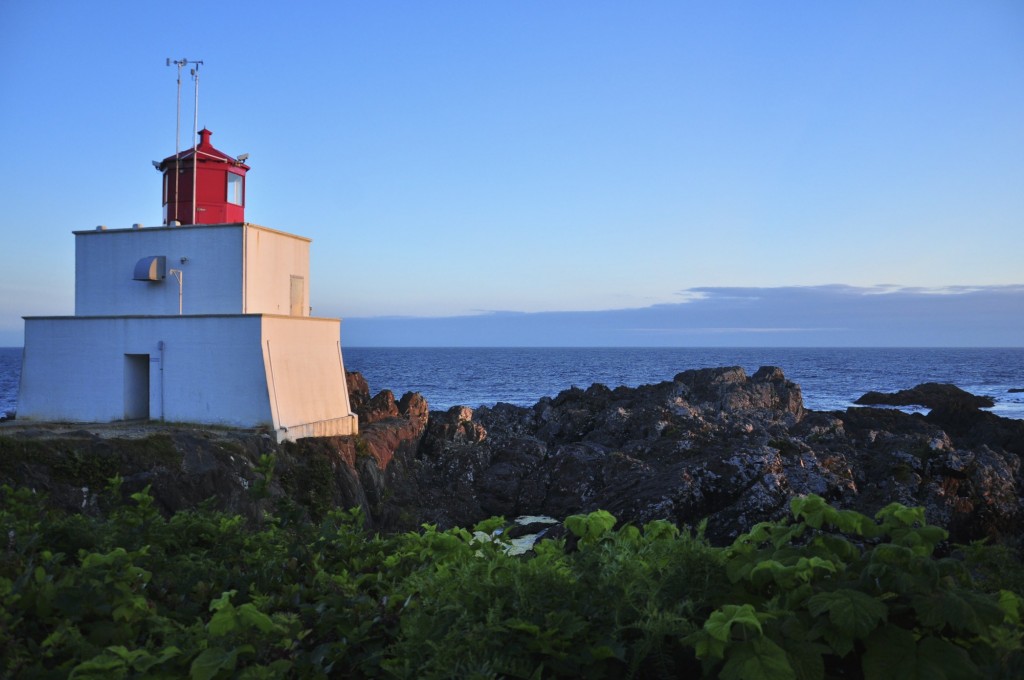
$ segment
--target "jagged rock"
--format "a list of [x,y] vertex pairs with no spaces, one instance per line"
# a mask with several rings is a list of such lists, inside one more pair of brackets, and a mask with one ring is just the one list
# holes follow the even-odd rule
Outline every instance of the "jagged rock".
[[996,404],[991,397],[973,395],[952,384],[924,383],[913,388],[892,393],[885,393],[870,391],[859,398],[854,402],[860,405],[921,406],[932,409],[940,408],[950,410],[972,410],[991,407]]
[[[358,373],[348,376],[357,386],[353,403],[362,404],[363,414],[390,415],[362,426],[359,436],[308,438],[277,445],[266,433],[167,425],[101,425],[69,430],[58,425],[22,427],[6,425],[0,436],[0,484],[24,486],[47,494],[52,504],[65,510],[100,513],[109,479],[119,474],[123,479],[122,492],[126,495],[149,486],[157,508],[169,514],[211,501],[213,508],[242,515],[255,522],[276,503],[288,498],[316,518],[335,507],[362,507],[370,527],[405,525],[386,505],[391,478],[402,466],[394,457],[414,458],[427,424],[429,407],[421,395],[409,393],[395,406],[391,394],[360,399]],[[259,470],[263,455],[273,455],[277,460],[265,499],[254,493],[263,476]]]
[[412,392],[406,392],[399,401],[398,407],[399,415],[425,427],[429,418],[429,406],[427,401],[421,394]]
[[862,396],[856,403],[871,403],[891,405],[920,405],[931,409],[926,418],[957,439],[963,446],[972,447],[989,444],[1019,455],[1024,455],[1024,421],[1001,418],[981,409],[994,406],[994,401],[989,397],[973,395],[953,385],[932,383],[925,383],[914,388],[891,394],[870,392]]
[[399,409],[393,394],[390,390],[383,390],[372,398],[357,414],[361,425],[365,424],[369,424],[392,418],[397,418],[400,414]]
[[[683,371],[670,381],[635,388],[599,386],[568,389],[529,408],[504,404],[474,409],[460,406],[432,413],[422,395],[407,393],[397,402],[387,389],[372,397],[361,375],[349,374],[350,399],[361,420],[359,436],[306,439],[278,446],[262,434],[163,428],[161,435],[138,442],[100,437],[92,429],[60,433],[5,424],[0,436],[0,482],[18,483],[49,492],[59,506],[85,512],[100,512],[97,490],[104,479],[119,471],[129,492],[150,484],[161,508],[168,512],[190,507],[213,495],[217,507],[257,519],[266,505],[288,498],[317,516],[336,506],[362,506],[372,528],[387,531],[416,529],[421,523],[470,526],[489,516],[547,515],[557,517],[604,508],[624,522],[643,523],[657,518],[692,525],[707,517],[709,538],[725,543],[757,522],[786,516],[789,498],[815,493],[837,505],[872,514],[892,501],[925,506],[928,519],[948,527],[954,540],[1022,538],[1021,464],[1024,447],[1024,423],[979,410],[978,402],[944,386],[917,391],[915,399],[929,399],[933,409],[927,416],[865,406],[827,414],[804,410],[800,389],[774,367],[764,367],[748,377],[740,367]],[[261,454],[278,456],[269,499],[252,499]]]
[[[668,382],[634,388],[571,388],[528,409],[503,404],[474,410],[459,407],[432,415],[421,448],[420,489],[428,489],[430,521],[470,524],[490,514],[515,515],[544,514],[558,516],[604,508],[624,521],[643,522],[659,518],[691,524],[708,517],[710,537],[725,542],[758,521],[786,516],[788,500],[796,494],[816,493],[841,505],[872,513],[892,501],[926,506],[931,517],[948,522],[961,539],[1018,532],[1022,512],[1015,492],[1020,463],[1006,444],[1016,436],[1018,423],[980,412],[998,423],[980,431],[977,422],[955,437],[937,420],[886,409],[857,408],[840,415],[805,412],[799,386],[787,381],[780,368],[763,367],[749,378],[740,367],[684,371]],[[968,482],[951,462],[966,456],[978,463]],[[432,505],[446,498],[453,499],[443,508]],[[962,494],[978,498],[967,504]]]
[[354,413],[358,414],[364,410],[370,401],[370,390],[367,382],[360,372],[346,371],[346,384],[349,395],[350,405]]
[[56,433],[46,428],[9,429],[0,436],[0,483],[27,487],[47,494],[53,504],[64,509],[89,513],[99,512],[111,479],[118,475],[123,479],[122,490],[127,494],[150,486],[157,507],[169,512],[193,507],[208,499],[213,499],[215,508],[256,519],[263,508],[250,492],[259,477],[256,470],[260,456],[272,452],[275,446],[269,436],[254,434],[238,436],[230,432],[214,432],[178,427],[167,428],[143,438],[105,438],[88,431],[73,430]]

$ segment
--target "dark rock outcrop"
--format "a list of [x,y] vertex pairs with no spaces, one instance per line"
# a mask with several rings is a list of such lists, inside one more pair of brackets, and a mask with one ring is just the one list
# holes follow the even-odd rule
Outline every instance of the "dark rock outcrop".
[[403,514],[445,526],[470,524],[492,514],[558,516],[604,508],[622,520],[640,523],[659,518],[691,524],[708,517],[710,536],[725,542],[757,521],[786,516],[789,498],[800,494],[817,493],[842,506],[872,514],[891,501],[926,506],[931,520],[949,526],[958,540],[1019,533],[1022,510],[1019,494],[1020,463],[1017,449],[1024,440],[1023,424],[976,410],[983,420],[962,425],[963,399],[952,390],[924,388],[921,393],[944,396],[928,418],[887,409],[858,408],[842,413],[805,412],[799,386],[787,381],[779,368],[765,367],[748,377],[740,367],[684,371],[668,382],[635,388],[571,388],[528,409],[505,404],[475,409],[460,407],[432,415],[421,446],[414,479],[395,480],[418,491],[395,494],[395,504],[416,497],[427,502],[409,504]]
[[[955,540],[1022,538],[1021,457],[1024,453],[1024,421],[1007,420],[980,410],[976,399],[949,386],[924,385],[907,392],[932,407],[928,416],[875,407],[825,413],[805,410],[800,389],[777,368],[763,367],[750,377],[739,367],[683,371],[670,381],[633,388],[572,388],[527,408],[504,404],[474,409],[462,406],[431,413],[422,395],[409,393],[397,400],[387,389],[373,397],[361,375],[349,375],[350,400],[361,421],[359,436],[309,439],[279,446],[260,433],[154,427],[159,434],[140,439],[102,437],[91,431],[52,431],[5,427],[0,432],[0,480],[47,491],[59,506],[85,512],[101,512],[98,490],[115,472],[124,476],[126,492],[150,484],[159,506],[169,513],[214,497],[215,507],[257,518],[268,505],[290,500],[316,517],[335,507],[362,506],[372,528],[388,531],[415,529],[422,523],[469,526],[489,516],[550,515],[558,518],[602,508],[634,524],[660,518],[691,525],[707,517],[709,537],[725,542],[759,521],[787,516],[790,497],[814,492],[835,504],[871,514],[893,501],[926,507],[928,520],[948,527]],[[260,456],[271,453],[278,458],[272,482],[262,501],[251,492],[260,482]]]
[[[360,420],[360,436],[309,438],[277,445],[268,435],[252,431],[153,424],[121,424],[72,426],[6,423],[0,433],[0,484],[26,487],[47,494],[52,504],[65,510],[101,513],[110,479],[121,475],[123,496],[148,486],[158,508],[168,514],[207,502],[217,509],[256,520],[282,501],[290,501],[316,518],[336,507],[362,507],[371,528],[408,524],[408,518],[393,515],[387,505],[388,475],[401,474],[402,462],[393,458],[414,459],[429,416],[427,402],[418,394],[409,393],[396,403],[389,390],[371,398],[363,376],[356,373],[347,375],[351,403]],[[272,454],[276,461],[269,486],[261,493],[256,492],[264,478],[260,458]]]
[[989,397],[973,395],[953,385],[948,384],[926,383],[913,388],[889,394],[869,391],[854,403],[906,406],[920,405],[931,409],[925,419],[936,424],[949,434],[956,437],[959,445],[969,448],[988,445],[1024,456],[1024,422],[999,417],[982,409],[994,406],[994,400]]
[[98,435],[94,430],[76,429],[69,430],[22,426],[3,430],[0,439],[0,483],[25,487],[47,494],[52,503],[63,509],[88,513],[100,512],[111,478],[121,476],[125,495],[149,486],[158,507],[168,512],[194,507],[211,498],[217,509],[257,518],[263,507],[250,491],[260,477],[256,470],[261,455],[275,452],[275,445],[269,436],[249,433],[241,435],[227,431],[212,431],[178,427],[154,430],[141,437],[115,431],[108,437]]
[[994,407],[995,403],[991,397],[973,395],[951,384],[925,383],[913,388],[892,393],[885,393],[871,391],[858,398],[855,403],[860,405],[921,406],[932,409],[969,410]]

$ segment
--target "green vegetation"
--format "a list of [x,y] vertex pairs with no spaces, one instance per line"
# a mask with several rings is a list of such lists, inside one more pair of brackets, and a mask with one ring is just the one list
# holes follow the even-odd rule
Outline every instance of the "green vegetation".
[[109,479],[125,468],[124,461],[131,461],[133,467],[143,469],[157,465],[180,465],[182,457],[170,437],[165,434],[159,434],[140,439],[90,440],[84,442],[78,439],[57,439],[41,442],[28,439],[23,440],[0,436],[0,477],[8,478],[14,469],[24,464],[37,465],[47,470],[54,480],[79,484],[92,488],[103,489]]
[[[682,531],[667,522],[619,526],[607,511],[567,518],[570,539],[541,541],[525,556],[508,556],[498,517],[474,528],[380,536],[364,531],[359,511],[329,511],[318,524],[287,502],[253,528],[239,518],[203,508],[165,518],[156,511],[148,492],[135,493],[101,519],[53,513],[33,492],[2,488],[0,501],[0,677],[110,678],[445,677],[472,678],[628,677],[817,678],[937,678],[1022,677],[1024,662],[1020,563],[1002,548],[974,545],[950,553],[944,529],[925,524],[922,510],[891,504],[874,518],[830,507],[818,496],[793,500],[791,521],[759,524],[726,548],[711,547],[697,532]],[[272,459],[260,461],[265,476],[272,473]],[[111,497],[120,498],[120,480],[114,479]]]
[[[335,474],[335,462],[327,452],[319,450],[309,450],[296,457],[297,464],[288,466],[284,473],[280,475],[280,482],[286,493],[307,509],[313,521],[319,521],[326,517],[335,502],[332,496],[333,481]],[[256,472],[267,474],[266,465],[273,465],[274,456],[265,453]],[[295,445],[288,441],[285,446],[294,454]]]

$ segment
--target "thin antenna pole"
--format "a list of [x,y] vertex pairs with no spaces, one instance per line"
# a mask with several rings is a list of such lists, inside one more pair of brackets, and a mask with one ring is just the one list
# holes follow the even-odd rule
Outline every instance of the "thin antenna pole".
[[179,222],[178,209],[180,198],[179,190],[180,184],[180,136],[181,80],[181,69],[186,62],[185,58],[174,62],[177,66],[177,98],[176,121],[175,171],[175,194],[173,214],[174,214],[172,221]]
[[195,224],[196,214],[196,180],[198,167],[197,150],[198,95],[199,76],[198,67],[204,63],[200,60],[189,60],[185,58],[174,60],[167,58],[167,65],[175,64],[177,68],[177,92],[175,166],[175,197],[173,213],[173,221],[179,221],[180,185],[180,129],[181,107],[181,69],[188,64],[194,64],[195,68],[191,69],[191,74],[195,81],[194,120],[193,127],[193,159],[192,208],[192,224]]
[[196,194],[197,186],[198,162],[197,149],[198,100],[199,92],[199,68],[203,61],[194,61],[195,67],[191,71],[194,81],[194,114],[193,137],[193,176],[192,199],[192,219],[191,224],[196,225],[196,210],[197,198]]

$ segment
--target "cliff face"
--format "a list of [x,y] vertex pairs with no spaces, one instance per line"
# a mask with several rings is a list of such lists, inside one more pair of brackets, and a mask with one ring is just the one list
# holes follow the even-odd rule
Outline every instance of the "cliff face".
[[[266,505],[288,498],[317,516],[336,506],[361,506],[375,529],[409,530],[426,521],[444,526],[469,525],[491,515],[547,514],[557,517],[604,508],[622,520],[640,523],[661,517],[689,525],[709,517],[709,536],[725,542],[758,521],[783,517],[791,496],[815,492],[838,505],[872,513],[892,501],[927,507],[929,521],[949,527],[955,540],[1020,537],[1022,516],[1020,455],[1024,454],[1024,422],[1005,420],[979,410],[976,403],[942,386],[929,386],[928,395],[937,405],[927,417],[872,407],[825,414],[804,410],[800,389],[776,368],[764,367],[752,376],[735,367],[686,371],[658,385],[610,389],[601,385],[567,390],[532,407],[455,408],[431,413],[420,394],[407,394],[397,401],[388,390],[373,396],[359,374],[349,375],[351,401],[360,418],[360,436],[302,440],[277,446],[260,434],[164,427],[149,436],[59,430],[0,429],[0,481],[46,490],[58,505],[88,512],[100,511],[103,480],[119,471],[128,491],[149,484],[158,503],[168,512],[187,508],[211,496],[216,507],[256,517]],[[272,452],[278,459],[267,499],[256,500],[251,490],[260,481],[259,457]]]

